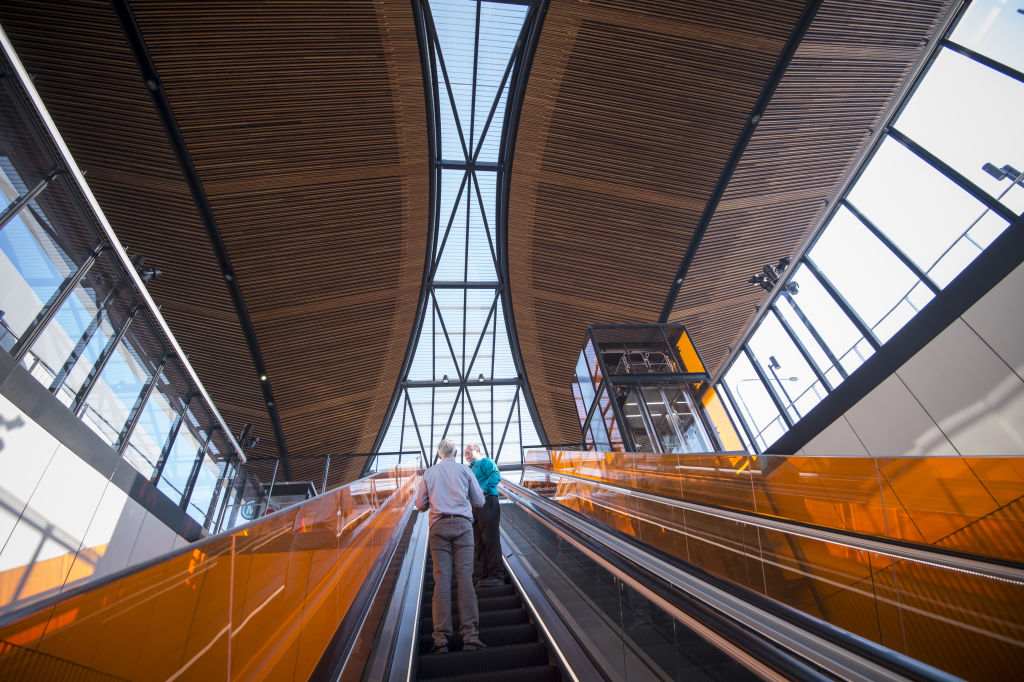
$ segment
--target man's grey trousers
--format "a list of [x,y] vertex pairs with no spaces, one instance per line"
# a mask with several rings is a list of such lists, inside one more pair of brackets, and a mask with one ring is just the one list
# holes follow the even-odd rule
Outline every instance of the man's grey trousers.
[[472,578],[474,555],[474,540],[471,520],[460,516],[451,516],[438,519],[430,528],[428,541],[433,564],[434,591],[432,603],[433,637],[435,645],[445,646],[452,634],[451,587],[453,572],[457,583],[459,613],[461,624],[460,633],[463,641],[478,635],[478,606]]

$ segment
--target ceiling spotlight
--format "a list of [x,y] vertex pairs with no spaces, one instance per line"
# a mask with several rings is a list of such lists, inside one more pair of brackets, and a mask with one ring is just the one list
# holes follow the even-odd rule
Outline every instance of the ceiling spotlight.
[[[748,283],[758,286],[767,292],[771,292],[782,277],[783,274],[789,266],[792,259],[789,257],[784,257],[779,259],[776,265],[767,264],[763,266],[762,273],[756,274],[749,279]],[[797,294],[799,285],[795,282],[788,282],[783,285],[784,290],[791,294]]]
[[449,379],[448,375],[444,375],[442,379],[442,383],[444,384],[448,384],[449,383]]
[[260,378],[260,381],[264,381],[264,383],[267,379],[267,375],[265,374],[261,374],[259,378]]
[[485,381],[485,377],[483,373],[480,373],[478,377],[478,382],[482,383]]

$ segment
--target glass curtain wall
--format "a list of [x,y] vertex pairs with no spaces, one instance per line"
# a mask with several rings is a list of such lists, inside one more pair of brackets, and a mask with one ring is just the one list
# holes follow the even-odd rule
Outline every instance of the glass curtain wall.
[[1024,110],[1024,14],[1000,0],[978,0],[965,9],[932,53],[929,63],[802,259],[789,268],[788,278],[779,282],[763,316],[717,384],[729,396],[728,410],[743,423],[747,447],[762,453],[905,325],[1008,227],[1024,210],[1024,138],[1016,112]]
[[[162,321],[132,278],[128,258],[83,197],[91,196],[69,156],[63,156],[44,133],[46,117],[36,108],[30,84],[16,65],[18,61],[4,38],[4,66],[0,81],[0,193],[6,206],[0,214],[0,346],[134,468],[202,526],[212,531],[223,517],[229,490],[247,491],[250,501],[259,487],[239,465],[242,455],[215,409],[198,397],[204,393],[183,359],[179,357]],[[245,504],[238,493],[234,505]]]
[[[460,446],[474,442],[493,460],[520,462],[521,447],[540,443],[520,363],[516,361],[507,317],[504,239],[505,208],[502,195],[508,179],[504,170],[509,154],[509,114],[518,103],[510,99],[525,75],[523,61],[539,18],[536,3],[476,2],[469,0],[427,0],[415,3],[432,91],[427,97],[434,105],[432,126],[433,182],[429,276],[421,306],[419,331],[375,453],[418,450],[427,466],[434,460],[437,442],[447,437]],[[380,454],[371,466],[378,470],[391,466],[398,456]]]

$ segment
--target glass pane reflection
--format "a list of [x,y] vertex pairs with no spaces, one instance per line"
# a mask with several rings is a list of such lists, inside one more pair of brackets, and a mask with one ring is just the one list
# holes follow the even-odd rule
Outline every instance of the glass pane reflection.
[[[524,475],[524,485],[569,508],[734,583],[738,583],[799,610],[952,673],[970,678],[1000,679],[1011,667],[1024,664],[1024,592],[1018,584],[931,563],[918,563],[852,547],[847,541],[835,542],[758,526],[756,521],[722,517],[713,509],[680,508],[667,500],[637,498],[627,490],[603,488],[597,482],[563,477],[553,472]],[[995,482],[1014,477],[1017,497],[1022,497],[1020,464],[1007,471],[1008,458],[984,468],[976,461],[973,475],[959,458],[931,458],[927,465],[904,457],[886,465],[886,480],[896,494],[879,499],[877,478],[869,458],[804,458],[793,458],[793,467],[777,466],[758,480],[756,506],[767,505],[761,512],[866,532],[893,531],[899,509],[919,528],[933,526],[936,545],[959,534],[953,528],[973,529],[980,515],[1000,514],[997,499],[984,500],[984,488],[977,476],[1007,494],[1010,489]],[[968,550],[1004,556],[1001,537],[1024,537],[1021,529],[1007,526],[1011,514],[1003,515],[986,530],[971,536],[981,542]],[[728,471],[704,467],[705,483],[686,490],[699,490],[728,479]],[[941,492],[947,496],[946,504],[969,512],[953,518],[939,514]],[[948,465],[943,484],[925,486],[929,472]],[[958,647],[966,640],[985,656],[960,657]],[[637,478],[639,488],[651,487],[649,477]],[[836,462],[836,471],[821,468]],[[697,466],[681,475],[694,476]]]
[[13,621],[0,629],[0,640],[11,642],[117,679],[220,679],[263,679],[308,679],[363,584],[365,573],[351,568],[371,566],[379,559],[395,529],[404,527],[416,479],[414,468],[386,471],[249,525],[232,535],[201,541],[152,566],[128,574]]
[[1022,18],[1019,13],[1015,13],[1015,5],[1001,0],[975,0],[964,14],[951,34],[952,40],[1020,71],[1024,71],[1024,53],[1020,48]]

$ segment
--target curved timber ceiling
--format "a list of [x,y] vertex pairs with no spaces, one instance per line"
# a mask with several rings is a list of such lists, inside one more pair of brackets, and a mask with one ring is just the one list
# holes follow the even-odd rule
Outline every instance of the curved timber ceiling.
[[[207,1],[130,0],[130,8],[198,178],[230,262],[267,372],[295,480],[320,479],[322,464],[306,475],[300,456],[369,452],[396,384],[413,323],[423,273],[428,202],[426,129],[422,78],[412,9],[408,0],[339,3],[276,1],[247,4]],[[279,454],[255,363],[197,205],[114,9],[108,1],[11,2],[0,5],[0,19],[128,253],[139,253],[165,274],[148,287],[226,421],[236,433],[249,421],[262,441],[251,454],[261,457]],[[335,483],[356,476],[364,463],[361,457],[344,466],[332,461],[331,478]],[[269,481],[272,464],[251,467]]]
[[[894,0],[866,3],[856,0],[826,0],[807,7],[810,21],[801,26],[802,2],[743,3],[689,2],[648,6],[626,0],[551,3],[530,74],[515,153],[510,199],[509,230],[510,287],[518,334],[530,385],[550,443],[578,442],[581,436],[569,383],[587,324],[667,321],[685,323],[710,369],[718,369],[755,315],[764,294],[746,281],[764,265],[796,252],[814,228],[923,53],[929,36],[952,4],[947,0]],[[792,36],[799,40],[788,64],[783,55]],[[763,112],[752,132],[744,129],[755,112]],[[772,76],[778,62],[784,66],[772,90]],[[765,86],[771,100],[756,109]],[[730,164],[734,150],[743,154]]]
[[[428,157],[422,73],[410,1],[334,2],[271,0],[246,5],[225,1],[113,0],[130,9],[159,81],[154,99],[109,0],[6,0],[0,4],[2,22],[123,244],[165,273],[148,287],[232,430],[250,421],[261,441],[252,454],[269,458],[280,451],[245,332],[249,323],[269,377],[287,450],[292,457],[370,451],[394,389],[412,330],[423,274],[428,220]],[[581,438],[568,383],[584,329],[594,322],[652,322],[666,309],[669,320],[686,323],[710,367],[718,367],[752,318],[762,295],[745,281],[764,264],[795,253],[822,215],[925,48],[925,40],[952,0],[822,0],[811,23],[801,26],[805,1],[644,3],[627,0],[552,0],[528,78],[511,175],[508,223],[509,276],[515,322],[529,383],[549,442],[574,442]],[[154,101],[163,99],[173,116],[247,309],[239,316],[198,205]],[[352,479],[364,464],[355,458],[348,466],[331,466],[332,483]],[[695,249],[676,298],[669,293],[691,246]],[[784,73],[787,44],[805,28],[804,36]],[[293,479],[316,479],[301,468],[293,458]],[[782,77],[766,110],[762,98],[775,82]],[[755,129],[747,125],[760,105],[764,115]],[[270,464],[251,467],[269,480]]]
[[655,322],[699,220],[805,8],[805,1],[636,3],[631,0],[550,3],[529,77],[516,144],[509,201],[508,244],[510,283],[517,331],[530,385],[549,443],[578,442],[581,436],[569,385],[573,367],[588,323]]
[[947,0],[905,1],[866,3],[857,0],[823,1],[801,41],[735,171],[708,226],[669,315],[669,321],[686,324],[710,369],[720,370],[731,346],[737,346],[766,293],[747,281],[765,265],[795,253],[825,213],[845,178],[854,170],[861,155],[923,53],[927,41],[953,4]]

